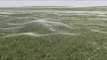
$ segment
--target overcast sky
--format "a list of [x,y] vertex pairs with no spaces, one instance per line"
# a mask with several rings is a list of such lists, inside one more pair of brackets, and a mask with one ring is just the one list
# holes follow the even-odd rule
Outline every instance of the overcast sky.
[[107,0],[0,0],[1,1],[107,1]]
[[28,6],[66,6],[77,7],[81,7],[94,6],[107,6],[107,1],[0,1],[0,7],[15,7]]

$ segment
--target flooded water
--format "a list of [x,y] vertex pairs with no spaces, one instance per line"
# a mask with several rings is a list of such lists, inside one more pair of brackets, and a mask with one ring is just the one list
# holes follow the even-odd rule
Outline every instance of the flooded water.
[[[31,36],[36,37],[40,37],[54,35],[78,35],[82,33],[83,32],[87,32],[87,31],[100,33],[102,34],[106,34],[107,32],[103,30],[106,30],[107,24],[104,22],[107,22],[107,11],[51,11],[47,10],[47,11],[42,10],[42,11],[37,10],[36,12],[34,11],[30,12],[22,11],[18,12],[20,11],[10,11],[0,12],[1,14],[1,18],[0,22],[1,22],[0,26],[0,30],[1,36],[0,38],[5,37],[11,37],[23,35]],[[84,31],[82,30],[86,30],[86,31]],[[4,35],[1,34],[6,34]],[[101,25],[101,29],[100,27]],[[30,26],[30,30],[29,28]],[[5,20],[2,20],[3,19]],[[85,28],[82,28],[83,27]]]

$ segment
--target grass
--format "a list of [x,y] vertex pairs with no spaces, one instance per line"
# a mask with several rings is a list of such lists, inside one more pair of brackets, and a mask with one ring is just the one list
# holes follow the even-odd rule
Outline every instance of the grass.
[[[96,7],[98,9],[94,9],[96,8],[94,7],[76,8],[70,8],[62,7],[64,8],[53,7],[55,8],[49,7],[51,8],[45,7],[28,7],[24,8],[0,8],[0,11],[3,13],[0,13],[0,60],[107,60],[107,23],[107,13],[106,11],[107,7]],[[68,13],[68,11],[75,12],[73,13]],[[92,13],[96,11],[98,12],[94,13]],[[80,12],[83,11],[82,13]]]

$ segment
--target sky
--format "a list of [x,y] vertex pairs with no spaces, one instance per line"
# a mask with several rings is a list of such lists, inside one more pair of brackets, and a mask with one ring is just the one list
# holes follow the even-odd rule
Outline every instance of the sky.
[[0,1],[0,7],[17,7],[30,6],[64,6],[77,7],[83,7],[96,6],[107,6],[107,1],[32,1],[34,0],[30,1],[26,1],[22,0],[24,1]]
[[0,0],[1,1],[107,1],[107,0]]

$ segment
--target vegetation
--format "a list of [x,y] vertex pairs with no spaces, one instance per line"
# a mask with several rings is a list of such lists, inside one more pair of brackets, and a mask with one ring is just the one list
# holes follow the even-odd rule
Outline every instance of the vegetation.
[[0,60],[107,60],[107,11],[107,7],[90,7],[78,8],[54,7],[26,7],[24,8],[0,8]]

